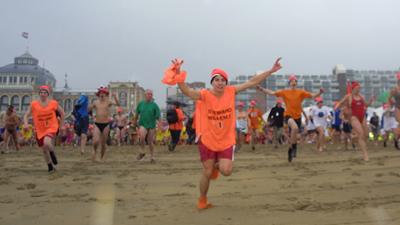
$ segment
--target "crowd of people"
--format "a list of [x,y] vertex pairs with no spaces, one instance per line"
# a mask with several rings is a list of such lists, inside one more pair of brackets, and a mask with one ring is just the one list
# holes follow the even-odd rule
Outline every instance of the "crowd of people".
[[[1,153],[7,152],[13,145],[17,152],[22,146],[39,146],[49,172],[54,172],[58,163],[55,146],[72,146],[80,149],[80,154],[85,154],[90,145],[92,149],[91,159],[95,162],[106,160],[107,145],[140,145],[140,150],[136,156],[137,160],[143,160],[148,153],[149,163],[155,163],[154,145],[163,145],[167,151],[173,152],[181,145],[197,144],[203,169],[200,181],[200,196],[197,206],[200,210],[213,206],[208,202],[207,193],[211,180],[217,179],[219,173],[228,177],[232,172],[234,156],[247,143],[252,151],[270,144],[275,150],[280,146],[287,146],[287,158],[290,163],[298,156],[298,145],[305,143],[315,143],[315,152],[331,151],[330,145],[347,150],[355,149],[361,151],[363,160],[369,161],[368,142],[388,147],[392,141],[394,147],[399,151],[400,93],[400,75],[397,86],[390,92],[389,100],[383,105],[384,111],[381,119],[377,114],[367,115],[367,107],[373,103],[375,99],[365,100],[360,93],[361,85],[356,81],[351,82],[346,96],[329,107],[324,104],[323,96],[324,90],[314,93],[297,88],[298,81],[295,75],[291,75],[288,80],[288,88],[283,90],[269,90],[258,85],[281,68],[280,59],[276,60],[271,69],[257,75],[244,83],[232,86],[228,84],[228,74],[221,69],[213,69],[210,79],[211,89],[194,90],[185,84],[186,72],[180,69],[184,61],[175,59],[166,71],[162,82],[169,85],[177,85],[181,92],[196,102],[195,112],[187,116],[181,102],[175,102],[168,105],[166,116],[162,119],[159,107],[154,101],[153,92],[149,89],[145,91],[145,98],[130,112],[125,112],[119,105],[118,98],[105,87],[98,88],[96,100],[90,104],[87,96],[81,95],[71,114],[67,116],[56,100],[51,99],[51,87],[41,86],[39,90],[39,99],[32,101],[23,118],[19,118],[12,105],[0,114],[0,129]],[[265,94],[276,96],[276,105],[264,116],[265,112],[258,108],[255,100],[244,102],[235,100],[235,94],[252,87]],[[301,105],[306,98],[314,99],[316,104],[306,110]]]

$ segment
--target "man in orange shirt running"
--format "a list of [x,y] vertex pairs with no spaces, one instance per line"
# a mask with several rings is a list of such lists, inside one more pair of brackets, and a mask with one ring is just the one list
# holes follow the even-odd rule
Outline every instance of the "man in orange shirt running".
[[[178,121],[172,121],[176,123],[170,123],[169,125],[169,129],[171,136],[171,141],[169,145],[168,146],[169,151],[174,151],[180,140],[181,132],[183,128],[183,123],[185,119],[185,116],[181,108],[180,109],[180,104],[179,102],[175,102],[175,103],[171,105],[171,110],[175,110],[176,116],[176,120]],[[167,118],[168,120],[168,116],[167,114]]]
[[251,134],[251,142],[252,150],[255,150],[255,145],[256,141],[258,138],[257,131],[260,127],[260,121],[262,121],[262,116],[263,114],[260,109],[256,108],[256,102],[255,100],[251,100],[250,102],[250,106],[247,112],[248,112],[248,114],[250,122],[249,126]]
[[248,81],[234,86],[228,85],[228,77],[227,73],[220,69],[212,70],[210,82],[213,88],[209,89],[196,90],[191,88],[184,83],[184,79],[186,76],[186,72],[180,70],[183,61],[176,59],[172,61],[173,65],[165,74],[163,82],[169,84],[173,84],[174,79],[179,81],[176,82],[182,93],[196,101],[196,119],[195,123],[196,131],[199,141],[198,143],[201,161],[203,166],[203,171],[200,180],[200,197],[197,205],[198,209],[206,209],[212,206],[208,202],[207,197],[210,181],[210,179],[216,179],[219,172],[226,176],[231,175],[233,164],[233,154],[236,138],[235,95],[239,92],[255,86],[281,68],[279,57],[271,69],[255,76]]
[[302,102],[306,98],[315,98],[319,96],[323,93],[323,89],[320,89],[320,92],[316,93],[311,93],[301,89],[297,89],[297,79],[295,75],[290,75],[288,81],[289,85],[289,89],[273,91],[257,86],[257,88],[267,94],[282,98],[285,104],[286,108],[284,113],[285,117],[285,121],[288,125],[290,129],[290,143],[291,145],[288,150],[288,161],[291,162],[297,155],[297,134],[301,127]]
[[[59,124],[64,124],[64,111],[59,105],[57,101],[49,99],[50,92],[50,88],[47,86],[40,86],[39,91],[39,100],[32,101],[27,111],[24,116],[24,129],[29,129],[29,125],[28,122],[30,114],[32,114],[34,126],[36,130],[36,137],[38,145],[42,148],[43,155],[46,162],[48,166],[48,170],[50,173],[55,171],[55,167],[58,163],[56,155],[55,155],[53,142],[57,132],[60,126]],[[59,122],[57,118],[56,112],[58,112],[60,118]]]

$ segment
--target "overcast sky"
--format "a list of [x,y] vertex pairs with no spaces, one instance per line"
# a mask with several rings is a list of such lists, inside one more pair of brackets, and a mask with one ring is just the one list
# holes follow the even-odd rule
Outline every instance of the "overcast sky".
[[27,41],[21,37],[21,31],[29,32],[30,52],[56,76],[58,86],[64,86],[64,73],[69,74],[69,83],[72,88],[95,88],[110,81],[138,81],[141,86],[153,89],[158,103],[164,106],[165,96],[165,86],[161,84],[162,74],[172,58],[177,57],[185,59],[184,69],[188,71],[187,81],[203,81],[208,83],[210,70],[216,67],[224,68],[231,77],[241,74],[250,74],[270,68],[275,58],[279,56],[283,57],[283,68],[280,73],[315,74],[330,74],[335,64],[344,64],[346,68],[361,69],[385,69],[394,70],[400,68],[400,23],[400,0],[145,0],[139,1],[131,0],[2,0],[0,10],[0,66],[12,63],[14,57],[24,53]]

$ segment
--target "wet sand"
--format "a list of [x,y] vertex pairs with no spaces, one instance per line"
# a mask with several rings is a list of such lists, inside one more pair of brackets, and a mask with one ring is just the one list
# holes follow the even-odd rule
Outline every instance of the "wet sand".
[[319,153],[312,150],[312,145],[299,146],[298,158],[289,165],[285,146],[275,150],[270,146],[260,146],[253,152],[248,145],[235,155],[233,176],[222,177],[212,182],[209,192],[209,199],[216,207],[203,211],[196,210],[196,203],[198,196],[198,182],[201,170],[197,148],[193,146],[178,146],[176,152],[169,153],[166,146],[156,146],[157,155],[156,164],[150,164],[147,157],[141,162],[134,160],[138,151],[138,146],[111,147],[107,153],[106,163],[91,163],[89,153],[81,156],[78,150],[56,148],[59,161],[58,172],[49,175],[40,153],[36,148],[0,155],[0,225],[13,225],[38,224],[44,225],[81,224],[107,224],[123,225],[127,224],[170,225],[180,224],[185,225],[197,224],[218,225],[234,224],[241,225],[249,224],[300,225],[400,225],[400,151],[396,151],[393,147],[387,148],[370,147],[370,162],[365,163],[361,159],[361,153],[353,150],[336,150],[336,146],[330,145],[327,152]]

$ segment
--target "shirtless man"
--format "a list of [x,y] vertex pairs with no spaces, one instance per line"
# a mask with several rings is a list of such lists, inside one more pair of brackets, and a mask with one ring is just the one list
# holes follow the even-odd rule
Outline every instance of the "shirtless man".
[[4,134],[5,130],[4,125],[4,118],[6,113],[7,112],[4,111],[0,112],[0,148],[4,143]]
[[241,149],[242,145],[245,141],[245,136],[247,135],[250,122],[250,119],[248,115],[248,112],[244,110],[244,107],[245,103],[243,102],[239,102],[237,106],[236,119],[236,124],[237,142],[236,146],[235,151],[239,151]]
[[4,126],[5,130],[4,135],[4,141],[6,149],[8,149],[9,138],[12,138],[17,151],[18,151],[20,147],[19,148],[17,133],[17,127],[18,127],[20,123],[20,119],[19,118],[14,110],[14,106],[10,105],[7,110],[4,119]]
[[99,98],[93,102],[89,107],[89,112],[95,109],[95,123],[93,137],[93,149],[94,149],[92,157],[92,161],[96,161],[97,154],[97,150],[100,143],[101,149],[101,153],[100,157],[101,161],[104,161],[104,157],[106,149],[106,142],[109,134],[110,128],[109,124],[110,120],[110,114],[111,116],[110,110],[113,105],[119,106],[119,102],[115,94],[113,92],[112,97],[114,98],[114,102],[109,99],[109,90],[105,87],[100,87],[95,95]]
[[117,123],[116,135],[118,146],[121,146],[121,142],[124,142],[124,138],[126,134],[128,122],[127,116],[123,114],[123,109],[119,107],[117,110],[117,114],[115,117],[116,125]]

